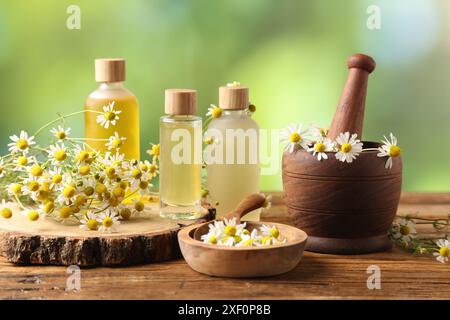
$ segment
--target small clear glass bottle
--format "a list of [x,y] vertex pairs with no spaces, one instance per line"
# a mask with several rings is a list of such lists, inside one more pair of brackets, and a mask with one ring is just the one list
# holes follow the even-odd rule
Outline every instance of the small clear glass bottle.
[[[108,151],[105,140],[118,133],[119,137],[123,137],[127,139],[123,141],[118,139],[117,144],[121,153],[125,154],[125,158],[139,160],[140,156],[139,107],[137,100],[134,94],[124,87],[123,83],[125,80],[125,59],[95,59],[95,73],[96,81],[100,83],[99,87],[87,97],[85,104],[85,110],[92,110],[98,112],[104,113],[103,106],[113,105],[113,110],[121,112],[115,116],[116,124],[109,123],[107,129],[97,122],[98,113],[90,112],[85,112],[85,136],[89,145],[93,148],[99,151],[104,152]],[[113,149],[112,152],[117,151]]]
[[[215,144],[214,148],[221,148],[223,156],[222,163],[208,163],[207,157],[207,187],[211,203],[216,204],[217,216],[222,216],[234,209],[243,198],[254,193],[259,193],[259,178],[260,174],[259,159],[259,126],[249,115],[246,110],[249,104],[248,97],[248,88],[239,86],[225,86],[219,88],[219,105],[222,110],[222,115],[218,118],[214,118],[209,125],[205,136],[213,138]],[[261,210],[258,209],[246,215],[242,220],[258,222]]]
[[202,155],[202,119],[196,115],[196,91],[185,89],[168,89],[165,93],[165,111],[167,115],[160,118],[160,175],[159,179],[160,197],[160,215],[165,218],[176,219],[195,219],[201,216],[201,177]]

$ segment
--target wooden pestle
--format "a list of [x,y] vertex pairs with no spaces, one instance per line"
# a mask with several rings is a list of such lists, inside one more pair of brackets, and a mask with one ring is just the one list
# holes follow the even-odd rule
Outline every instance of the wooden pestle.
[[329,138],[334,140],[340,133],[350,132],[350,134],[357,133],[358,135],[358,139],[361,139],[364,117],[365,100],[366,96],[368,80],[368,75],[375,69],[376,63],[371,57],[363,54],[354,54],[348,58],[347,63],[349,70],[348,77],[337,107],[335,114],[327,135]]

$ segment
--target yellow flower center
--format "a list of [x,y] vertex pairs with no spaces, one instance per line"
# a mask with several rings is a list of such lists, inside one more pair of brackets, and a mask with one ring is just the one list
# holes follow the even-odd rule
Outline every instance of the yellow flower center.
[[155,156],[159,156],[160,154],[160,146],[158,143],[157,145],[153,145],[151,149],[151,155]]
[[87,228],[90,230],[97,230],[98,228],[98,222],[94,219],[88,219],[86,223]]
[[75,205],[80,206],[84,205],[87,201],[87,198],[83,195],[78,195],[75,200]]
[[208,138],[205,138],[204,142],[206,143],[204,144],[211,145],[214,141],[215,140],[211,137],[207,137]]
[[106,168],[106,174],[107,174],[109,178],[113,178],[115,176],[116,172],[116,171],[114,167],[110,167]]
[[296,132],[292,132],[294,133],[291,133],[290,137],[290,141],[294,143],[298,143],[302,141],[302,138],[300,134]]
[[59,150],[58,150],[54,153],[54,157],[56,160],[61,162],[62,161],[66,160],[67,156],[67,155],[66,151],[65,151],[61,149]]
[[144,203],[141,201],[137,201],[134,205],[135,210],[137,210],[139,212],[143,211],[145,207]]
[[97,187],[95,188],[97,193],[102,194],[105,192],[106,192],[107,189],[105,185],[101,183],[99,183],[95,186]]
[[315,145],[315,151],[318,152],[324,152],[326,148],[325,144],[318,142]]
[[146,189],[148,186],[149,185],[147,181],[140,181],[139,186],[140,189]]
[[273,242],[273,238],[270,236],[267,236],[263,237],[261,241],[262,241],[262,244],[267,245],[271,245]]
[[120,204],[120,200],[116,197],[111,197],[109,200],[109,202],[110,206],[115,207],[116,207]]
[[63,191],[63,195],[67,198],[71,198],[75,195],[76,191],[74,187],[70,186],[66,186],[68,187],[65,187]]
[[90,167],[88,166],[81,166],[79,169],[79,173],[84,176],[89,174],[90,172]]
[[410,228],[407,226],[401,226],[400,229],[400,233],[404,236],[409,235],[410,233]]
[[112,147],[116,149],[120,147],[121,146],[123,142],[122,139],[118,138],[117,138],[113,140],[112,143]]
[[83,161],[85,161],[89,159],[89,153],[86,151],[80,151],[76,157],[76,160],[80,162]]
[[344,143],[341,147],[341,151],[345,153],[349,153],[352,149],[352,146],[348,143]]
[[55,174],[52,178],[53,183],[58,184],[62,182],[62,175],[60,174]]
[[242,240],[241,236],[237,235],[233,237],[235,238],[234,239],[235,243],[238,243],[242,241]]
[[271,230],[270,228],[270,233],[273,238],[278,238],[279,236],[279,230],[276,228],[272,228]]
[[400,157],[401,155],[401,148],[397,146],[393,145],[390,147],[389,154],[392,157]]
[[123,189],[124,190],[126,190],[128,187],[128,183],[126,181],[122,181],[119,183],[119,187]]
[[253,113],[256,111],[256,106],[252,104],[250,104],[248,108],[249,111]]
[[26,150],[29,146],[28,141],[24,139],[19,139],[17,142],[17,147],[21,150]]
[[120,215],[122,218],[122,219],[126,220],[130,218],[131,216],[131,210],[129,208],[125,208],[120,211]]
[[206,198],[208,196],[209,192],[208,190],[204,189],[202,189],[201,192],[201,196],[202,198]]
[[60,140],[64,140],[67,136],[65,132],[63,131],[59,131],[56,133],[56,137]]
[[104,115],[105,119],[109,120],[107,121],[112,121],[116,118],[116,114],[113,112],[106,112]]
[[52,201],[48,201],[43,207],[43,209],[45,213],[49,213],[53,211],[55,207],[54,202]]
[[27,217],[28,215],[28,219],[32,221],[35,221],[39,219],[39,213],[37,211],[33,210],[31,211],[29,211]]
[[105,217],[102,222],[103,226],[107,228],[110,228],[113,224],[114,223],[112,218],[108,217]]
[[22,156],[17,159],[17,164],[21,166],[26,166],[28,163],[28,158],[24,156]]
[[59,216],[63,219],[65,219],[69,218],[73,211],[72,210],[70,207],[61,207],[59,212]]
[[445,257],[446,257],[450,256],[450,248],[446,246],[444,246],[440,248],[439,252],[440,256]]
[[84,189],[84,193],[88,196],[89,196],[93,195],[95,190],[94,189],[93,187],[89,186]]
[[244,240],[243,246],[251,246],[253,243],[253,239],[250,238],[248,239],[245,241]]
[[115,188],[114,187],[113,194],[114,196],[118,198],[123,197],[125,196],[125,192],[124,189],[123,189],[119,186]]
[[[22,185],[20,184],[16,184],[12,186],[11,191],[15,194],[20,194],[22,190]],[[39,184],[38,187],[39,189]]]
[[33,192],[34,192],[38,191],[40,186],[38,182],[35,181],[31,181],[28,185],[29,190]]
[[217,244],[217,240],[215,236],[213,234],[211,237],[210,235],[209,242],[211,244]]
[[136,179],[140,179],[142,176],[142,172],[138,169],[133,169],[131,173],[132,177]]
[[43,170],[42,167],[36,164],[31,167],[30,171],[32,175],[38,177],[36,176],[41,176],[43,174]]
[[44,201],[48,199],[49,197],[49,192],[45,190],[40,190],[37,194],[37,199],[40,201]]
[[213,107],[211,114],[212,117],[215,118],[220,118],[222,114],[222,109],[218,107],[214,108]]
[[4,207],[6,208],[3,208],[0,212],[1,216],[6,219],[8,219],[12,217],[12,211],[8,208]]
[[234,237],[236,233],[236,227],[231,225],[227,225],[229,226],[226,226],[225,230],[225,234],[228,236],[232,236]]

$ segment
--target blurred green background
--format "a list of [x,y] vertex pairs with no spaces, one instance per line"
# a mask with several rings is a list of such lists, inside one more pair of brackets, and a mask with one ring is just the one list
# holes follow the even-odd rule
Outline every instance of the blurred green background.
[[[198,88],[200,113],[204,114],[209,104],[217,102],[218,86],[236,80],[251,87],[251,100],[258,108],[254,116],[262,128],[283,128],[293,121],[328,126],[331,120],[347,75],[346,58],[353,53],[360,52],[372,55],[377,62],[377,68],[370,78],[366,107],[364,140],[377,140],[392,131],[397,135],[404,152],[404,191],[450,191],[450,106],[450,1],[431,1],[387,0],[383,1],[271,0],[84,0],[23,0],[19,1],[1,1],[0,6],[0,95],[1,99],[0,140],[2,153],[7,151],[8,136],[22,128],[34,132],[39,126],[55,117],[56,112],[66,113],[81,110],[85,97],[98,86],[94,81],[94,59],[101,57],[123,57],[127,59],[127,87],[137,95],[141,106],[141,128],[142,150],[148,149],[148,143],[158,141],[158,119],[163,113],[163,89],[171,87]],[[67,8],[72,3],[81,8],[81,30],[66,29]],[[375,4],[381,9],[381,30],[369,30],[366,25],[368,6]],[[262,177],[261,188],[265,190],[281,190],[281,173]],[[81,117],[70,121],[75,134],[81,135],[84,129]]]

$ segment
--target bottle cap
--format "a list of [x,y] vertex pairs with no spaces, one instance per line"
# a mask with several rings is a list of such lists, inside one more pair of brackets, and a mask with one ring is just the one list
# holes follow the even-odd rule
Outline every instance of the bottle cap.
[[165,89],[165,113],[171,115],[195,115],[197,107],[197,91],[190,89]]
[[249,91],[248,87],[240,86],[221,86],[219,89],[219,106],[223,109],[243,110],[247,108],[249,104]]
[[95,59],[95,78],[97,82],[120,82],[125,81],[125,60],[120,58],[115,58],[111,59]]

